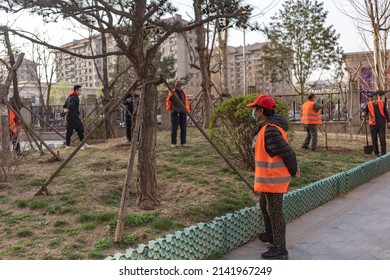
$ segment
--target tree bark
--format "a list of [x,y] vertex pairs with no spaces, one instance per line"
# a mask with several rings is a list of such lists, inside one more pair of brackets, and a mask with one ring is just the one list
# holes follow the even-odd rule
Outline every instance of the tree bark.
[[[202,78],[202,89],[204,93],[203,96],[203,128],[207,129],[209,126],[211,115],[212,108],[211,99],[211,81],[209,67],[209,57],[208,50],[205,44],[205,34],[207,31],[203,26],[199,26],[201,27],[196,28],[197,39],[197,45],[196,49],[198,53],[199,59],[199,64],[201,72]],[[199,23],[202,21],[201,12],[201,5],[199,0],[195,0],[194,3],[195,23]]]
[[[139,142],[139,155],[138,159],[139,181],[137,185],[138,193],[137,204],[143,209],[153,209],[160,204],[159,203],[157,192],[156,167],[156,144],[157,122],[156,118],[157,98],[157,88],[155,83],[150,83],[143,86],[141,98],[145,99],[140,104],[145,107],[143,109],[142,124],[149,124],[147,125],[142,125]],[[135,142],[137,139],[133,139]]]

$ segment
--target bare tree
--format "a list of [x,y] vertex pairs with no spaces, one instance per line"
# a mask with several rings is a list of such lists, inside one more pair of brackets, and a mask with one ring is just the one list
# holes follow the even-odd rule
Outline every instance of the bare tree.
[[[119,65],[120,56],[114,57],[115,63],[110,64],[107,56],[104,57],[99,59],[102,61],[102,67],[99,66],[96,59],[93,60],[96,71],[99,79],[102,85],[102,89],[103,96],[102,101],[104,110],[103,114],[106,115],[111,111],[112,105],[114,103],[110,103],[111,99],[116,99],[118,97],[113,90],[116,84],[124,75],[128,73],[130,68],[131,68],[131,64],[127,64],[122,70]],[[112,112],[105,122],[106,136],[108,138],[115,138],[116,132],[114,129],[116,125],[115,120],[115,112]],[[107,54],[108,52],[107,35],[104,33],[100,33],[99,37],[101,40],[101,48],[99,51],[100,54]],[[94,54],[94,50],[93,46],[92,41],[93,34],[91,32],[89,46],[92,54]],[[100,22],[99,25],[103,28],[102,24]],[[97,16],[102,16],[98,13],[97,11]]]
[[[138,159],[139,178],[138,191],[138,205],[145,209],[151,209],[159,204],[157,193],[156,168],[156,159],[155,155],[157,126],[156,121],[156,112],[158,96],[156,85],[158,81],[156,75],[157,69],[153,62],[160,46],[171,34],[188,31],[201,26],[220,17],[232,18],[248,14],[247,10],[240,9],[219,15],[214,15],[184,26],[180,21],[167,22],[162,19],[163,14],[175,12],[177,10],[166,0],[154,1],[150,2],[145,0],[133,1],[128,0],[109,2],[101,0],[70,1],[54,0],[50,1],[42,0],[35,1],[13,1],[15,5],[6,7],[16,12],[21,9],[30,11],[39,14],[48,22],[53,21],[61,17],[69,19],[82,25],[98,33],[111,34],[115,39],[118,50],[107,53],[87,56],[74,53],[43,41],[20,30],[11,30],[14,34],[79,57],[93,59],[114,55],[125,55],[131,63],[139,80],[143,81],[144,85],[141,97],[141,104],[145,104],[143,109],[144,115],[142,116],[143,122],[140,131],[140,137]],[[146,40],[153,43],[149,45],[145,44]],[[98,11],[103,15],[97,15]]]
[[7,102],[8,94],[11,84],[16,76],[17,69],[19,68],[23,60],[24,53],[20,53],[17,58],[14,64],[8,64],[5,60],[0,59],[3,64],[7,67],[8,73],[4,83],[0,85],[0,111],[1,129],[0,134],[1,144],[0,161],[1,159],[0,170],[1,170],[0,177],[4,182],[8,180],[7,172],[8,168],[11,164],[9,130],[8,109]]
[[[373,63],[372,68],[375,81],[375,90],[381,91],[385,91],[387,86],[389,86],[389,79],[388,75],[389,67],[389,53],[387,49],[390,27],[390,1],[386,0],[347,0],[355,13],[352,13],[344,9],[340,9],[343,13],[352,19],[357,27],[367,48],[373,52]],[[371,35],[371,43],[367,36],[367,35]]]
[[[241,6],[241,0],[211,1],[194,0],[193,4],[195,17],[193,22],[198,23],[202,22],[204,17],[210,17],[212,14],[218,18],[205,26],[201,25],[195,29],[197,36],[196,43],[197,41],[196,48],[197,54],[199,61],[198,65],[194,65],[192,66],[199,69],[202,77],[202,85],[201,83],[202,90],[201,97],[203,101],[203,128],[208,128],[211,116],[213,106],[212,101],[212,86],[211,75],[212,71],[211,62],[211,58],[213,54],[217,32],[218,29],[227,29],[234,21],[227,21],[230,18],[220,17],[221,14],[230,13],[238,10],[245,11],[246,13],[236,18],[238,24],[248,21],[248,14],[252,9],[248,6]],[[230,23],[226,26],[222,26],[220,19],[226,19],[225,23]],[[209,34],[211,28],[215,28],[210,37]]]

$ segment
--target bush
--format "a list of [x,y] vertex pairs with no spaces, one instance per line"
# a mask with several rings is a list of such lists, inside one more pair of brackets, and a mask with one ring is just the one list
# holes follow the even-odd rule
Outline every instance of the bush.
[[[97,119],[93,121],[93,118],[89,118],[91,117],[84,119],[84,125],[85,131],[84,135],[87,135],[101,120],[101,118],[97,118]],[[94,140],[99,140],[106,139],[106,132],[104,124],[102,124],[89,138],[89,139]]]
[[[255,100],[258,94],[250,94],[248,95],[235,97],[227,100],[222,103],[213,111],[210,127],[210,136],[228,156],[232,161],[249,169],[254,169],[254,158],[252,148],[252,143],[258,122],[251,117],[252,111],[247,105]],[[277,99],[275,97],[276,105],[276,114],[280,114],[284,116],[288,119],[288,109],[286,105]]]

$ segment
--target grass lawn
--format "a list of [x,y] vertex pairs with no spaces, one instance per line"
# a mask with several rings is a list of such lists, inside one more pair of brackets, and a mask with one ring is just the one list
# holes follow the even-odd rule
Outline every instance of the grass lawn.
[[[142,211],[136,205],[136,191],[134,185],[130,191],[130,202],[128,207],[123,241],[117,244],[113,242],[119,204],[127,167],[130,146],[125,144],[125,138],[110,140],[104,143],[95,144],[93,149],[81,150],[61,172],[48,187],[51,196],[33,196],[39,187],[58,167],[61,163],[45,161],[50,155],[39,156],[37,152],[26,154],[12,177],[12,182],[0,184],[0,259],[102,259],[115,253],[148,241],[199,222],[207,222],[214,218],[256,203],[257,198],[228,166],[196,128],[190,128],[188,132],[189,147],[169,148],[170,133],[166,131],[158,132],[157,155],[157,175],[160,206],[152,211]],[[352,168],[375,157],[363,153],[364,140],[349,141],[345,136],[335,136],[328,140],[328,150],[324,146],[324,136],[319,133],[319,147],[317,153],[300,149],[304,134],[296,133],[290,142],[296,151],[302,174],[300,178],[293,178],[291,188],[297,188],[339,172]],[[253,171],[238,168],[249,181],[253,182]],[[60,155],[65,158],[72,152],[59,148]]]

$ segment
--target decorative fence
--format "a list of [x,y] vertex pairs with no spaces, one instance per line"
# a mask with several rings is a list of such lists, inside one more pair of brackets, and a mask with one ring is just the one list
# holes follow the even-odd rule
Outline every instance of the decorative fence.
[[[327,100],[331,100],[329,108],[320,110],[322,114],[324,121],[347,121],[347,113],[346,98],[345,94],[335,93],[316,93],[316,102],[320,104],[324,104]],[[301,95],[296,94],[292,95],[275,95],[275,97],[285,103],[290,110],[290,121],[297,122],[300,120],[300,116],[302,104],[302,100]],[[307,102],[307,96],[304,96],[303,102]]]
[[[264,226],[258,204],[256,207],[245,208],[222,217],[216,218],[209,223],[201,223],[151,241],[147,245],[141,244],[135,249],[129,249],[124,253],[118,253],[105,259],[110,260],[192,260],[209,259],[217,255],[224,254],[235,248],[244,244],[257,235],[260,230],[264,230]],[[310,184],[304,187],[288,192],[284,198],[284,211],[286,220],[291,220],[312,210],[325,203],[390,170],[390,154],[388,154],[368,162],[349,170]]]

